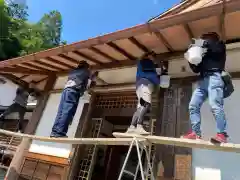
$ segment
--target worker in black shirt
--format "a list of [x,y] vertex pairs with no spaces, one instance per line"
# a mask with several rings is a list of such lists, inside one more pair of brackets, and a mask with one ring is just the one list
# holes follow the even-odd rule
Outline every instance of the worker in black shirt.
[[194,73],[199,73],[199,80],[197,84],[197,87],[194,92],[191,99],[189,106],[190,118],[191,122],[192,130],[191,132],[183,136],[184,138],[193,139],[201,139],[201,120],[200,109],[205,100],[208,98],[211,109],[217,124],[217,135],[211,139],[217,142],[227,142],[226,121],[224,110],[224,82],[222,77],[222,73],[225,69],[226,53],[226,47],[224,43],[220,39],[217,33],[212,32],[202,35],[201,39],[204,40],[203,48],[207,49],[204,55],[203,54],[202,60],[200,64],[196,65],[189,63],[190,66]]
[[37,96],[37,92],[32,88],[28,85],[23,86],[25,87],[18,87],[16,92],[16,96],[14,100],[14,103],[7,108],[0,116],[0,121],[3,121],[6,116],[12,113],[17,112],[18,112],[19,116],[19,118],[17,128],[16,130],[22,132],[23,132],[23,124],[24,116],[27,110],[27,104],[29,95],[33,96]]
[[[72,121],[76,112],[78,105],[80,97],[83,96],[84,93],[88,87],[90,87],[95,81],[95,79],[98,74],[98,72],[91,73],[90,69],[89,68],[89,64],[84,61],[80,63],[78,67],[69,73],[68,80],[62,93],[61,99],[58,110],[57,114],[50,136],[51,137],[59,138],[60,137],[67,137],[66,135],[68,131],[68,128]],[[90,81],[90,86],[88,86],[88,85]]]

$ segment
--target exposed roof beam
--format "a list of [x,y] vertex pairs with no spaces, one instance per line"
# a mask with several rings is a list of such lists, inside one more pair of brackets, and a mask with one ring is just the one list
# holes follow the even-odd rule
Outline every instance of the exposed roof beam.
[[192,31],[188,24],[184,24],[183,26],[185,31],[186,31],[186,32],[188,36],[190,41],[192,41],[192,38],[194,38],[193,32]]
[[109,60],[112,61],[118,62],[118,60],[109,55],[94,47],[91,47],[90,50],[92,50],[94,53],[99,54]]
[[[91,67],[94,69],[100,70],[103,69],[107,69],[122,68],[131,67],[135,65],[136,65],[137,61],[136,61],[137,59],[133,60],[124,60],[120,61],[120,63],[113,62],[104,64],[104,66],[101,66],[97,65]],[[157,55],[156,59],[158,59],[162,61],[168,61],[169,59],[180,58],[178,57],[183,57],[184,51],[178,51],[176,52],[171,52],[160,54]],[[59,72],[59,75],[65,75],[70,71],[61,71],[63,72]]]
[[135,57],[129,53],[125,51],[125,50],[118,46],[114,43],[113,42],[109,42],[106,44],[115,50],[123,55],[127,58],[131,60],[135,60],[137,58]]
[[1,72],[1,75],[10,80],[15,84],[22,86],[26,86],[28,83],[17,77],[11,74],[2,74]]
[[221,36],[221,38],[224,42],[226,40],[225,27],[225,5],[226,1],[224,0],[222,0],[222,12],[219,16],[219,30],[221,34],[220,33]]
[[65,69],[55,66],[52,65],[38,60],[32,62],[35,63],[38,65],[38,64],[44,67],[46,67],[47,70],[47,68],[56,69],[54,70],[60,71],[65,70]]
[[37,81],[32,81],[32,83],[37,84],[38,84],[48,79],[50,77],[46,77]]
[[131,43],[132,43],[140,49],[145,53],[151,52],[150,51],[147,47],[142,44],[134,37],[129,37],[131,38],[128,38]]
[[36,61],[32,61],[30,62],[25,63],[22,65],[26,65],[35,69],[45,72],[51,72],[51,70],[47,69],[44,65],[43,67],[40,65],[36,63],[34,62]]
[[45,57],[47,58],[43,58],[45,59],[56,64],[60,64],[59,65],[69,68],[70,69],[76,68],[74,66],[63,62],[59,60],[57,60],[51,57]]
[[87,60],[94,62],[95,64],[99,64],[99,65],[103,64],[103,63],[95,59],[94,59],[91,57],[81,52],[77,51],[73,51],[73,53],[77,54],[78,56],[82,56],[81,57],[86,59]]
[[51,72],[45,72],[37,70],[20,69],[16,68],[8,68],[4,67],[6,68],[0,68],[0,72],[5,74],[5,73],[9,74],[10,73],[14,73],[29,74],[33,74],[44,75],[48,75],[53,73]]
[[58,54],[58,56],[71,62],[77,65],[78,65],[80,61],[79,61],[64,54]]
[[[78,49],[88,48],[97,45],[106,43],[110,41],[115,41],[121,39],[132,37],[133,35],[137,35],[142,34],[149,32],[149,25],[153,29],[163,29],[184,23],[190,22],[206,18],[213,16],[218,16],[222,11],[222,3],[218,3],[218,4],[207,7],[202,8],[179,14],[159,19],[151,22],[147,24],[143,24],[123,30],[108,34],[80,42],[62,46],[60,47],[51,49],[46,51],[42,51],[37,53],[4,61],[0,62],[0,68],[14,65],[22,63],[36,60],[36,57],[40,59],[50,56],[58,55],[59,53],[63,53]],[[240,10],[240,1],[228,1],[225,5],[225,12],[228,13],[235,12]]]
[[154,31],[151,33],[155,34],[155,35],[159,40],[160,41],[163,43],[168,50],[169,52],[173,52],[174,51],[173,47],[169,44],[165,37],[163,36],[161,32],[157,31]]

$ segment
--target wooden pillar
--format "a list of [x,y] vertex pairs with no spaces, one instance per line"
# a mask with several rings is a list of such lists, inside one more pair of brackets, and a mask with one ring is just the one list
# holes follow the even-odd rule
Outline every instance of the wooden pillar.
[[[54,74],[53,76],[49,76],[49,77],[43,91],[44,94],[38,100],[37,105],[35,109],[32,114],[32,116],[25,130],[25,133],[28,134],[34,134],[40,120],[46,104],[48,100],[49,95],[49,91],[52,90],[56,80],[56,76]],[[31,140],[24,137],[16,152],[14,156],[8,169],[7,173],[5,177],[8,180],[17,180],[20,174],[20,171],[22,163],[24,159],[24,152],[29,149],[31,142]]]
[[[89,132],[91,131],[92,123],[91,119],[92,117],[92,113],[95,107],[95,98],[96,96],[94,92],[91,96],[89,103],[87,111],[87,113],[83,112],[77,129],[75,137],[87,137]],[[86,146],[84,145],[76,145],[78,146],[74,146],[71,153],[73,154],[71,159],[69,160],[71,161],[68,178],[69,180],[73,179],[75,175],[79,169],[79,165],[81,158],[82,153],[83,153]]]

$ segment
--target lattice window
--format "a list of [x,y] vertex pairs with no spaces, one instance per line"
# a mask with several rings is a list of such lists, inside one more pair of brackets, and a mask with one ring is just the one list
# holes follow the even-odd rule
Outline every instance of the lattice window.
[[99,94],[96,98],[96,107],[99,108],[109,109],[120,108],[135,108],[137,104],[137,98],[135,92],[129,92],[131,93],[126,93],[122,94],[118,93],[114,94]]
[[[134,108],[136,107],[138,102],[137,97],[135,92],[122,92],[124,93],[106,94],[101,94],[97,95],[96,100],[96,107],[99,108],[109,109],[120,108]],[[158,100],[157,95],[155,94],[153,94],[152,99],[152,106],[155,107],[157,106]]]

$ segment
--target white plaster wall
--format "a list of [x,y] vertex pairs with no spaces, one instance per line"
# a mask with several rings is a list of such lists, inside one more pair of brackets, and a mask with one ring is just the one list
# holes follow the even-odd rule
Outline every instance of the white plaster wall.
[[[193,149],[193,158],[192,163],[194,178],[195,176],[194,180],[205,180],[209,179],[214,180],[240,180],[240,168],[239,164],[240,160],[240,154],[215,151],[195,149]],[[234,80],[233,82],[235,87],[235,91],[232,96],[225,100],[225,110],[228,123],[228,132],[230,136],[229,141],[233,143],[240,143],[240,133],[239,129],[240,125],[239,116],[240,89],[240,80]],[[202,126],[203,136],[205,140],[209,140],[209,138],[215,135],[216,131],[216,124],[209,107],[208,102],[205,102],[201,110],[202,118]]]
[[[44,111],[39,124],[36,131],[35,135],[41,136],[45,136],[49,137],[57,113],[59,102],[60,104],[61,93],[54,93],[50,95],[50,96]],[[65,144],[46,142],[37,141],[33,141],[29,150],[31,152],[50,155],[66,158],[68,158],[71,150],[71,145],[69,144]],[[79,123],[80,117],[81,116],[84,104],[85,103],[89,102],[89,97],[85,95],[80,99],[76,114],[75,115],[71,126],[70,126],[67,134],[70,138],[75,136],[76,131]]]
[[0,78],[2,78],[6,80],[6,83],[4,84],[0,84],[0,105],[3,106],[8,106],[12,104],[16,94],[16,90],[18,86],[5,78],[4,78],[0,76]]

